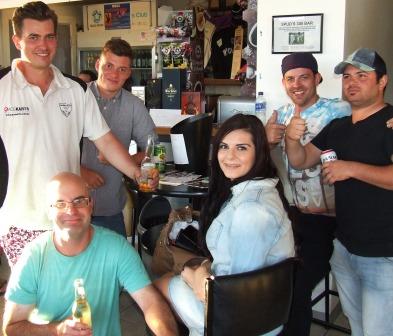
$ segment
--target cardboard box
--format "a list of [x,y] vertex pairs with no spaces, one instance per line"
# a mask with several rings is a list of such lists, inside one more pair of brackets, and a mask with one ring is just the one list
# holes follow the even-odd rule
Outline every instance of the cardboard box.
[[148,79],[146,85],[145,91],[146,97],[146,104],[147,109],[161,109],[162,107],[162,83],[161,79]]
[[145,105],[145,87],[143,86],[132,86],[131,89],[131,93],[135,96],[141,99]]
[[181,109],[181,92],[185,91],[186,85],[186,69],[162,69],[162,109]]
[[204,96],[202,92],[182,92],[181,106],[181,110],[183,115],[194,115],[199,114],[204,112]]
[[204,80],[204,76],[203,72],[193,72],[189,70],[187,70],[187,79],[186,90],[196,92],[205,91]]

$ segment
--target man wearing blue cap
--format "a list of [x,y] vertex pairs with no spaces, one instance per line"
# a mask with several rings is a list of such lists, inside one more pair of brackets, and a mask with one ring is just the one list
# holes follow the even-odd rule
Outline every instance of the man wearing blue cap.
[[387,121],[393,117],[393,107],[384,101],[384,91],[388,81],[385,62],[376,51],[361,47],[335,67],[335,74],[342,74],[343,96],[352,106],[352,116],[334,120],[327,125],[311,142],[304,146],[300,141],[306,129],[306,125],[300,120],[292,119],[286,130],[285,142],[289,161],[291,165],[299,169],[305,169],[319,162],[321,152],[330,148],[336,152],[338,160],[323,163],[323,175],[326,182],[335,186],[337,225],[333,254],[330,262],[337,284],[343,309],[349,320],[353,335],[391,335],[392,329],[391,317],[393,313],[393,206],[393,132],[385,126]]
[[320,163],[315,164],[311,169],[299,170],[289,166],[283,136],[286,127],[294,117],[307,123],[307,131],[302,135],[301,144],[309,143],[332,119],[350,115],[351,111],[349,104],[338,99],[330,99],[319,97],[317,93],[317,87],[322,80],[315,57],[311,53],[303,52],[289,54],[283,58],[281,67],[283,75],[282,82],[288,96],[292,102],[281,107],[273,113],[266,125],[267,136],[271,147],[278,145],[280,147],[285,168],[285,175],[288,176],[294,206],[291,207],[291,218],[297,249],[297,253],[301,261],[296,273],[294,295],[289,320],[284,330],[284,335],[303,336],[309,336],[312,317],[312,308],[311,301],[312,291],[315,287],[330,271],[329,261],[333,250],[334,231],[336,227],[334,199],[334,187],[322,183],[322,171]]

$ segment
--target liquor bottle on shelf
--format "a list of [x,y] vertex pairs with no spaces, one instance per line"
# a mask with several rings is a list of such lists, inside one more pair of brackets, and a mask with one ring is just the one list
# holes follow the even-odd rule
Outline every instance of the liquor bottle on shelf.
[[137,51],[137,55],[136,66],[137,68],[141,68],[141,52],[139,51]]
[[142,51],[141,54],[142,54],[141,61],[141,66],[142,68],[146,68],[146,55],[145,51]]
[[141,86],[146,86],[147,82],[145,77],[145,73],[143,72],[141,72],[140,83]]
[[150,68],[152,67],[152,57],[150,52],[148,52],[147,55],[147,67]]
[[85,55],[85,59],[86,69],[90,69],[91,65],[91,58],[90,53],[86,52]]

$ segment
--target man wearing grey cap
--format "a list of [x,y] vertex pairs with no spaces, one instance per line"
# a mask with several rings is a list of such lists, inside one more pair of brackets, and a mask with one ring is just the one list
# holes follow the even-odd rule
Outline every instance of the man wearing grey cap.
[[322,80],[315,57],[311,53],[303,52],[289,54],[283,58],[281,67],[283,76],[282,82],[288,96],[292,102],[281,107],[273,113],[266,125],[267,136],[271,147],[279,145],[284,165],[277,164],[285,167],[285,174],[288,178],[292,193],[293,205],[290,209],[292,223],[297,249],[298,256],[302,261],[299,266],[296,275],[294,294],[289,320],[284,329],[284,335],[303,336],[309,336],[312,317],[311,297],[313,288],[330,272],[329,262],[333,249],[333,234],[336,226],[334,202],[334,188],[322,182],[322,172],[320,163],[315,164],[311,169],[297,170],[288,164],[283,135],[288,124],[293,120],[301,121],[307,124],[307,130],[300,140],[302,144],[307,144],[333,119],[351,115],[351,110],[349,104],[337,99],[330,99],[319,97],[317,93],[317,87]]
[[311,142],[304,146],[300,142],[307,125],[300,122],[291,124],[287,127],[285,140],[289,163],[300,170],[318,164],[321,152],[330,148],[336,152],[338,160],[323,163],[323,175],[326,182],[335,186],[337,225],[333,254],[330,262],[337,284],[343,309],[349,320],[353,335],[391,335],[392,329],[391,317],[393,313],[393,206],[393,132],[385,126],[387,121],[393,117],[393,107],[384,101],[384,91],[388,81],[385,62],[376,51],[361,47],[335,67],[335,74],[342,74],[343,97],[352,105],[352,116],[334,120],[327,125]]

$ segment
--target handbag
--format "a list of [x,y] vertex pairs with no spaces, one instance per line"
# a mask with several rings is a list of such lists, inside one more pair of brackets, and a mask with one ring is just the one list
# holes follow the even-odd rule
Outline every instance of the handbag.
[[[157,275],[162,275],[166,273],[171,272],[178,274],[183,270],[184,265],[187,261],[196,257],[200,257],[202,253],[197,247],[191,253],[190,249],[185,249],[173,244],[168,237],[175,222],[184,218],[186,209],[182,208],[180,209],[172,209],[167,222],[164,226],[156,243],[156,245],[152,259],[151,266],[152,272]],[[183,233],[184,234],[179,233],[178,238],[181,247],[183,241],[186,240],[188,244],[190,244],[188,235]],[[199,217],[199,212],[193,210],[193,217]]]

